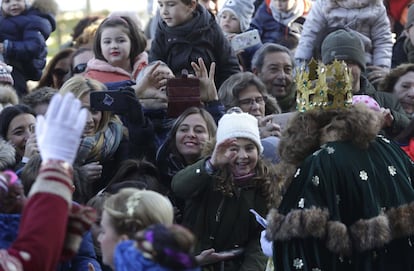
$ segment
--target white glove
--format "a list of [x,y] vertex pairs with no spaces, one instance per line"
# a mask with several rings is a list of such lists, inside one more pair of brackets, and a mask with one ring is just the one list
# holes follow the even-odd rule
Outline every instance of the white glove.
[[268,240],[265,236],[266,232],[266,230],[263,230],[261,233],[261,235],[260,242],[262,250],[265,255],[269,257],[273,257],[273,242]]
[[41,116],[37,116],[36,129],[36,134],[39,150],[43,161],[50,159],[63,161],[72,164],[76,156],[88,113],[86,109],[81,109],[81,102],[74,97],[72,93],[69,93],[62,97],[60,94],[55,94],[50,103],[45,117]]

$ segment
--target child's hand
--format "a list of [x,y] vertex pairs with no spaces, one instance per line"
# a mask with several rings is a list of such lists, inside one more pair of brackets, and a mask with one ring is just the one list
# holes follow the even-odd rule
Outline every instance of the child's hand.
[[214,81],[215,71],[215,66],[216,66],[215,62],[212,62],[210,67],[210,71],[208,72],[205,64],[202,58],[198,58],[198,63],[192,62],[191,61],[191,65],[194,70],[196,76],[200,81],[200,97],[203,102],[207,102],[211,101],[218,100],[218,98],[216,86]]
[[229,138],[220,143],[215,146],[213,153],[210,159],[210,161],[211,165],[215,168],[221,168],[228,164],[230,164],[236,157],[237,152],[230,149],[237,140],[236,138]]

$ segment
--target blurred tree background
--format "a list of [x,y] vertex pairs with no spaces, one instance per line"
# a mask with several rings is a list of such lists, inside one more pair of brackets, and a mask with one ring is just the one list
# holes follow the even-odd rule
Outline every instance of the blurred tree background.
[[[57,25],[56,29],[51,35],[47,41],[48,51],[48,59],[55,55],[60,49],[62,45],[72,40],[71,34],[72,34],[74,26],[78,23],[79,20],[87,16],[92,15],[102,15],[106,16],[112,11],[103,9],[101,10],[91,10],[90,0],[86,0],[86,4],[81,4],[81,0],[68,0],[79,2],[79,6],[83,8],[76,11],[60,11],[56,17]],[[141,11],[137,11],[138,15],[142,22],[144,26],[148,20],[148,15],[146,12],[145,8]],[[125,10],[128,10],[128,7],[125,7]]]

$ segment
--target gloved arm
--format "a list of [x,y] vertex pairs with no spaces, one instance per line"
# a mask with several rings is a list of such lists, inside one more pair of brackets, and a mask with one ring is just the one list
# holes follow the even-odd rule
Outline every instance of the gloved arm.
[[39,149],[43,162],[38,176],[30,192],[30,198],[23,211],[18,238],[7,251],[2,251],[5,256],[0,259],[0,265],[8,263],[14,264],[17,270],[21,269],[27,271],[34,271],[39,270],[50,271],[55,270],[61,255],[65,236],[72,196],[72,163],[75,157],[87,116],[87,111],[81,108],[81,102],[75,99],[73,94],[68,94],[63,97],[58,94],[53,97],[45,117],[39,116],[36,125],[36,132]]

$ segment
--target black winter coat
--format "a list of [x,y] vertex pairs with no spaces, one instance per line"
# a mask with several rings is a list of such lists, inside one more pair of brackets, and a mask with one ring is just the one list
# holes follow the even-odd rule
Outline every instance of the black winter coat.
[[202,57],[208,69],[211,63],[216,61],[215,81],[218,89],[229,76],[240,71],[239,64],[234,52],[215,19],[216,18],[198,3],[194,16],[190,21],[178,26],[172,27],[167,26],[160,18],[149,55],[149,61],[161,60],[167,64],[176,76],[181,74],[182,69],[187,69],[191,74],[193,70],[191,66],[191,62],[197,62],[198,58]]
[[29,8],[28,10],[17,16],[9,17],[0,17],[0,41],[4,43],[4,51],[3,55],[7,64],[11,65],[14,69],[18,69],[24,76],[26,80],[39,80],[46,63],[47,50],[46,41],[51,33],[56,29],[56,22],[53,15],[50,13],[46,13],[34,8]]

